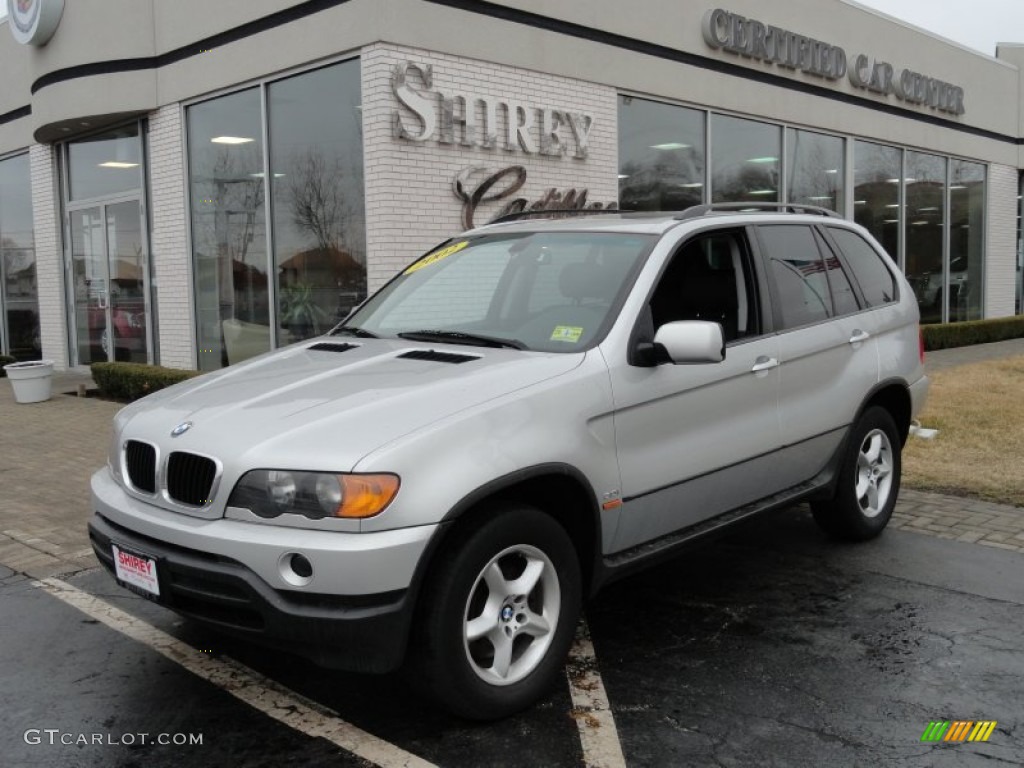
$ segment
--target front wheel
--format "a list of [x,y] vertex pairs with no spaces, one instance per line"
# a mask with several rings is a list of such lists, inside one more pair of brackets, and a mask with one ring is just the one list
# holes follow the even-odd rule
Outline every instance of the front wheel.
[[899,491],[901,475],[901,440],[891,413],[881,407],[873,406],[865,411],[851,432],[833,498],[812,503],[812,511],[817,524],[828,533],[839,538],[856,541],[867,540],[880,534],[891,517]]
[[458,531],[447,545],[428,585],[410,641],[418,655],[419,677],[429,693],[456,714],[473,719],[486,720],[504,717],[526,708],[547,692],[561,673],[581,607],[581,579],[577,553],[565,529],[549,515],[527,506],[510,506],[497,509],[488,519]]

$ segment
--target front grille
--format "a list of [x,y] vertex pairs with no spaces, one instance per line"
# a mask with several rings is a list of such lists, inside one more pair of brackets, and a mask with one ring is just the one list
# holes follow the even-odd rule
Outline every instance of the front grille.
[[167,492],[171,499],[184,504],[198,507],[207,505],[212,501],[211,493],[216,474],[216,465],[214,461],[206,457],[190,453],[177,451],[170,454],[167,465]]
[[156,450],[151,444],[130,440],[125,443],[125,461],[129,479],[132,485],[140,491],[152,494],[156,492]]

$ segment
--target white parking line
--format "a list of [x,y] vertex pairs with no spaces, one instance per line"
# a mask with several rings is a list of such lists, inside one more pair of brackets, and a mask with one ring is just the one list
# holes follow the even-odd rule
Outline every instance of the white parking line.
[[573,705],[572,715],[576,721],[583,750],[584,762],[588,768],[625,768],[626,765],[614,718],[598,667],[593,645],[586,621],[581,619],[566,669]]
[[334,712],[300,695],[233,660],[202,655],[197,650],[134,616],[59,579],[49,578],[34,583],[59,599],[118,632],[149,647],[192,673],[224,690],[236,698],[293,729],[309,736],[326,739],[344,750],[384,768],[432,768],[432,764],[342,720]]

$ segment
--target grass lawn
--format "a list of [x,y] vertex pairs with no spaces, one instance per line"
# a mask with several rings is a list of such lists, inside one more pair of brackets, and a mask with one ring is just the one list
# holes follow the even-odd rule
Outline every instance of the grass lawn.
[[970,496],[1024,507],[1024,356],[971,364],[930,374],[931,388],[926,406],[919,418],[922,426],[939,429],[939,434],[932,440],[910,438],[903,454],[903,481],[906,486],[922,490]]

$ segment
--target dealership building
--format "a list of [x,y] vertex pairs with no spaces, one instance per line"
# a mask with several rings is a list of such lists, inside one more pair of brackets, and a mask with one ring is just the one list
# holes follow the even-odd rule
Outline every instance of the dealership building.
[[45,357],[71,369],[109,358],[211,370],[325,331],[405,264],[447,237],[509,211],[558,207],[675,210],[706,202],[788,202],[826,207],[864,225],[898,262],[914,286],[924,322],[935,323],[1021,314],[1020,176],[1024,163],[1024,45],[1007,43],[991,58],[846,0],[732,1],[726,8],[691,0],[474,2],[467,0],[269,0],[8,0],[0,37],[0,351],[24,360]]

